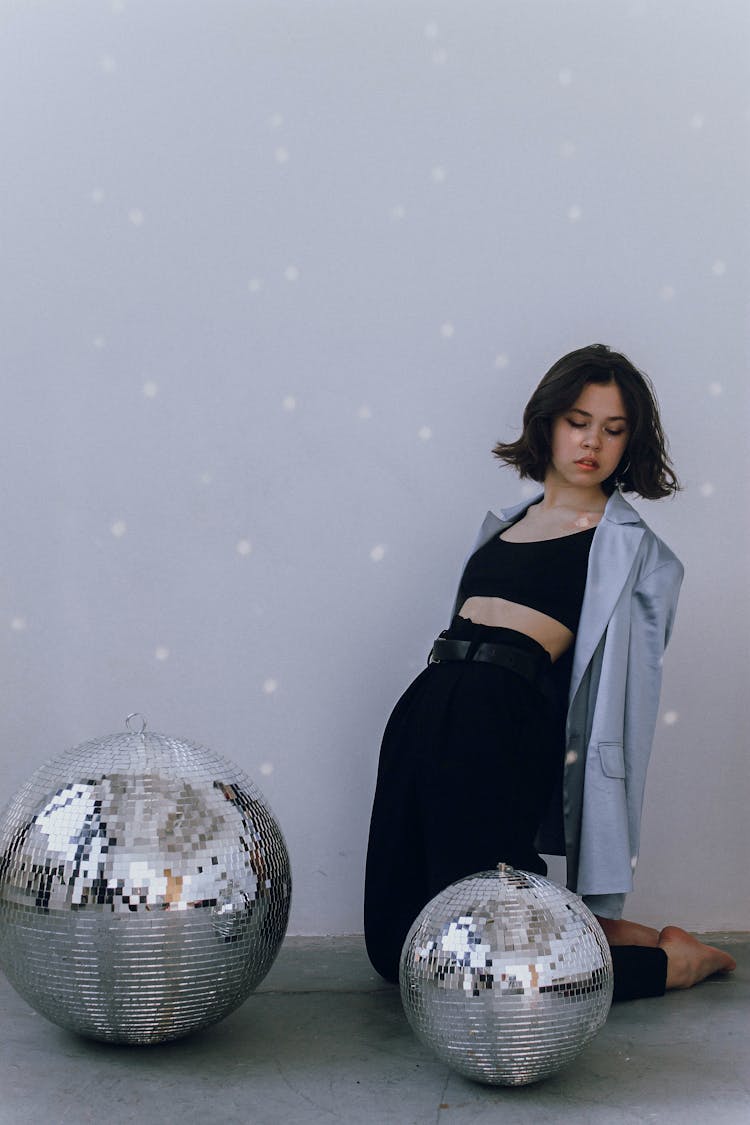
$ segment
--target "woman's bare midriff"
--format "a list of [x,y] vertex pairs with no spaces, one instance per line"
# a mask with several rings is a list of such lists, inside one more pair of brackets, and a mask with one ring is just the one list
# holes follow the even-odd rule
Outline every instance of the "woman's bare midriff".
[[497,597],[479,596],[472,596],[465,601],[459,611],[460,616],[477,624],[511,629],[522,633],[534,639],[548,651],[553,662],[557,660],[574,642],[574,634],[560,622],[549,616],[532,608]]

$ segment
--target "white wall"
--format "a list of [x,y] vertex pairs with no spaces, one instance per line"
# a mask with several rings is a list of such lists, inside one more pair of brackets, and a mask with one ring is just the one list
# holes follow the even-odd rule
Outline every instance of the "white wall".
[[364,847],[381,730],[394,701],[422,664],[433,635],[445,625],[460,562],[486,509],[516,500],[521,486],[488,455],[495,440],[516,434],[522,405],[545,369],[565,350],[599,340],[623,350],[654,377],[685,491],[676,501],[643,506],[649,520],[683,558],[687,571],[678,625],[669,651],[632,916],[702,927],[750,928],[747,852],[748,460],[749,11],[744,0],[471,0],[37,0],[0,2],[0,193],[3,518],[0,625],[5,688],[0,724],[0,800],[9,797],[33,766],[69,745],[119,729],[129,710],[146,712],[152,729],[206,743],[237,760],[261,783],[291,844],[295,881],[292,933],[360,930]]

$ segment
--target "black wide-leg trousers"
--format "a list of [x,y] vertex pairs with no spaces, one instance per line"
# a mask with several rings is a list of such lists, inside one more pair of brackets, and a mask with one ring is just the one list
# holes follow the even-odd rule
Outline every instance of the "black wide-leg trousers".
[[[397,981],[400,953],[407,933],[422,908],[437,894],[459,878],[495,867],[500,862],[545,876],[547,868],[534,846],[535,835],[560,779],[563,766],[564,714],[552,698],[550,681],[533,683],[504,667],[475,661],[432,662],[405,691],[390,717],[383,738],[369,836],[365,884],[365,935],[368,954],[375,969],[388,980]],[[624,954],[613,949],[613,957],[622,961],[622,973],[615,970],[616,998],[663,993],[667,959],[660,950],[635,950],[628,946]],[[474,625],[457,618],[445,636],[507,644],[533,654],[547,656],[535,641],[514,631]]]

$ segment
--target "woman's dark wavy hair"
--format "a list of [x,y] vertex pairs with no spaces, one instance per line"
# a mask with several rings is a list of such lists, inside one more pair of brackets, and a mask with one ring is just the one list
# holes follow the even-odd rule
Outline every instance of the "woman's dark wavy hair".
[[655,393],[648,377],[637,369],[624,355],[613,351],[605,344],[593,344],[566,354],[549,369],[530,398],[523,415],[523,431],[519,439],[510,443],[498,443],[493,450],[494,455],[517,470],[521,477],[543,482],[551,457],[551,433],[553,420],[571,408],[588,383],[617,384],[625,403],[630,434],[626,450],[614,473],[601,484],[608,496],[618,487],[625,492],[634,492],[647,499],[659,499],[675,493],[681,488],[669,458],[667,442],[661,425]]

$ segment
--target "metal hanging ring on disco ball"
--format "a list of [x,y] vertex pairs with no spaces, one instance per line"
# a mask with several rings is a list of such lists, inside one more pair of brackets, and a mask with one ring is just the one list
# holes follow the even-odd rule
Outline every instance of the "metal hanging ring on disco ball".
[[418,1037],[452,1068],[468,1078],[492,1084],[523,1085],[548,1076],[570,1062],[605,1023],[612,1000],[613,978],[611,954],[600,924],[578,896],[540,876],[500,864],[497,870],[478,873],[456,882],[433,898],[418,916],[404,943],[400,964],[401,995],[407,1018]]
[[[269,970],[286,932],[291,892],[290,862],[281,830],[261,792],[237,766],[209,750],[175,738],[147,732],[145,718],[133,712],[126,720],[127,732],[87,742],[45,763],[25,784],[0,816],[0,964],[17,991],[44,1016],[68,1029],[98,1039],[139,1044],[162,1042],[211,1025],[241,1004]],[[140,718],[140,731],[130,727]]]

